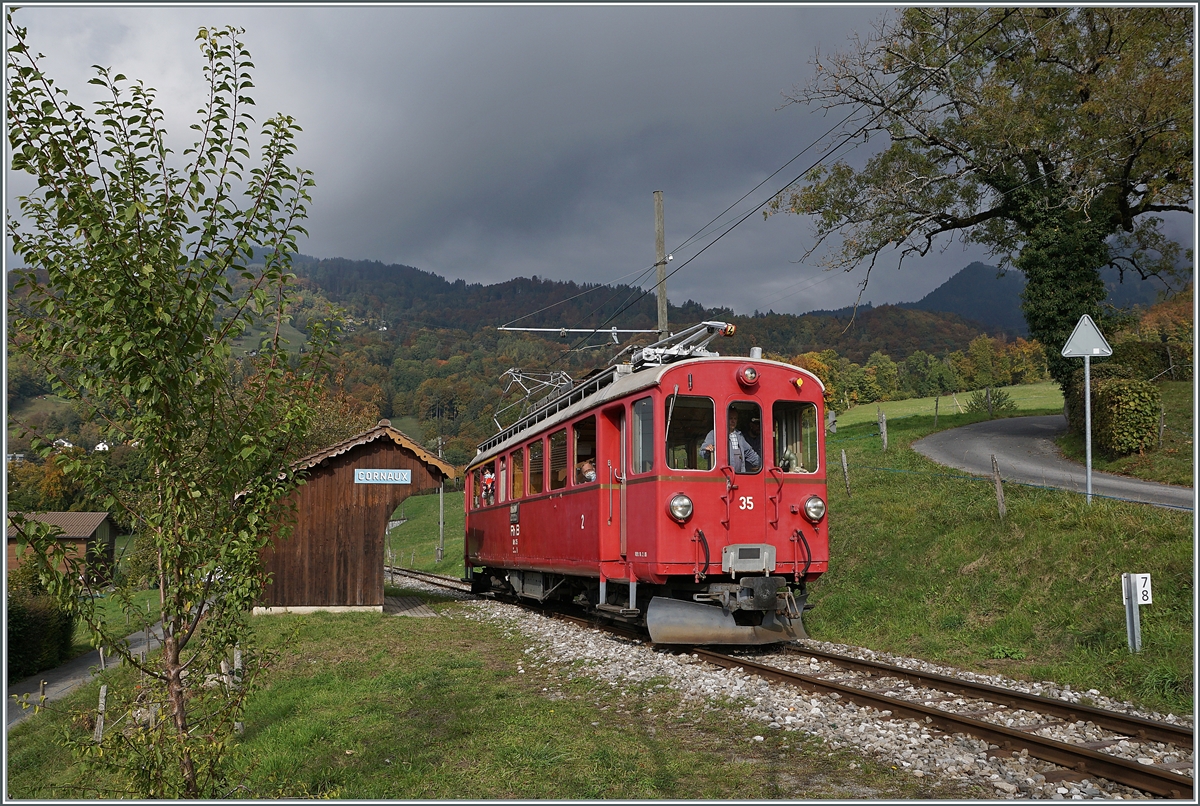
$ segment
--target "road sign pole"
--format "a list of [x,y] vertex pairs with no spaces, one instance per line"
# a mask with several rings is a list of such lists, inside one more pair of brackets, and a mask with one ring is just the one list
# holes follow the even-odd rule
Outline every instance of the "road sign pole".
[[1092,504],[1092,458],[1090,358],[1094,356],[1103,357],[1112,356],[1112,348],[1089,315],[1084,314],[1080,319],[1067,342],[1062,349],[1062,355],[1067,358],[1080,357],[1084,359],[1085,436],[1086,450],[1086,496],[1088,505]]
[[1091,398],[1090,375],[1090,356],[1084,355],[1085,367],[1085,406],[1086,458],[1086,497],[1088,506],[1092,503],[1092,447],[1091,424]]

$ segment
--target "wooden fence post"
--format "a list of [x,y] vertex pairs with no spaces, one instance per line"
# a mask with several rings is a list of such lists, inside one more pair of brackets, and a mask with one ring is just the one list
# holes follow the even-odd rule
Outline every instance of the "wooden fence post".
[[880,409],[878,416],[878,421],[882,443],[882,450],[886,453],[888,446],[888,440],[887,431],[886,416]]
[[940,395],[935,397],[935,409],[934,428],[936,431],[938,424],[938,415],[939,411]]
[[993,407],[991,389],[989,385],[986,389],[986,397],[989,419],[993,418]]
[[1006,514],[1006,508],[1001,478],[996,457],[992,454],[991,460],[993,471],[993,477],[998,505],[999,516],[1002,521]]
[[106,669],[104,647],[100,645],[99,649],[99,653],[100,667],[101,671],[105,671]]
[[98,711],[94,733],[94,741],[99,744],[103,739],[107,689],[107,685],[102,685],[100,689]]
[[[234,687],[240,689],[242,677],[242,653],[240,647],[235,645],[234,651],[233,674],[233,683]],[[235,721],[234,726],[235,732],[240,735],[244,733],[244,723],[241,721]]]
[[1160,419],[1158,435],[1158,449],[1161,450],[1163,446],[1164,433],[1165,429],[1165,405],[1160,404]]
[[847,495],[849,498],[851,494],[848,473],[848,464],[845,450],[841,449],[841,462]]

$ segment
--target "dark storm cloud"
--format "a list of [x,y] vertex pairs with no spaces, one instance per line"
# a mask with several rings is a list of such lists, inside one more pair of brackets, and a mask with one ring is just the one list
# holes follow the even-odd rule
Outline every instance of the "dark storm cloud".
[[[814,140],[833,122],[816,111],[783,104],[785,90],[806,81],[814,51],[842,48],[854,30],[865,32],[881,7],[799,7],[331,8],[25,8],[17,13],[52,74],[81,94],[92,63],[111,65],[156,87],[178,152],[202,95],[199,54],[193,39],[198,25],[240,25],[254,56],[260,117],[281,109],[303,124],[298,159],[317,179],[305,253],[409,264],[453,278],[491,283],[520,275],[612,283],[653,263],[652,190],[664,190],[668,249],[672,249]],[[832,274],[796,262],[812,238],[806,221],[785,214],[766,221],[756,214],[669,280],[670,298],[732,307],[739,312],[839,307],[854,302],[862,273]],[[896,273],[894,255],[880,263],[863,298],[875,302],[916,300],[983,252],[953,247]],[[755,193],[737,212],[748,211],[810,163],[814,151]],[[676,268],[707,240],[677,254]]]

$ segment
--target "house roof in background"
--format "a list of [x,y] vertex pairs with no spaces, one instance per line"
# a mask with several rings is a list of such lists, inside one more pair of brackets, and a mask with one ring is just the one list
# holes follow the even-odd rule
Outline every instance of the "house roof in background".
[[[23,513],[26,519],[43,522],[61,528],[61,537],[76,538],[91,537],[108,516],[108,512],[43,512],[41,513]],[[10,522],[7,528],[7,538],[17,537],[17,530]]]

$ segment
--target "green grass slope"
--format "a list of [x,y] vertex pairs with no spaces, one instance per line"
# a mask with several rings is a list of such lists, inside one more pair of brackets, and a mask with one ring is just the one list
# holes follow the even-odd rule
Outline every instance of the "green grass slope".
[[406,517],[405,522],[390,531],[387,540],[387,548],[396,565],[460,578],[465,574],[464,559],[464,545],[465,523],[462,490],[445,492],[445,549],[443,561],[439,564],[436,559],[439,507],[437,493],[409,497],[397,510],[393,518]]
[[[813,638],[860,645],[1021,677],[1056,680],[1084,690],[1093,688],[1167,711],[1191,712],[1193,692],[1193,523],[1191,513],[1105,500],[1088,505],[1079,494],[1005,484],[1007,516],[1000,520],[993,485],[935,465],[910,449],[911,442],[932,432],[932,416],[913,416],[889,422],[889,450],[884,453],[873,422],[842,428],[828,441],[831,570],[810,587],[815,608],[805,618]],[[1153,575],[1154,605],[1142,609],[1143,653],[1128,654],[1120,585],[1122,571]],[[980,420],[980,415],[941,416],[939,429]],[[851,494],[847,496],[840,468],[840,451],[848,456]]]
[[[698,707],[656,678],[615,686],[587,675],[569,680],[563,669],[541,664],[524,651],[530,642],[505,627],[474,616],[468,606],[426,596],[440,618],[409,618],[373,613],[255,616],[255,643],[276,658],[260,689],[250,695],[244,717],[245,733],[234,741],[227,762],[231,785],[219,794],[240,800],[281,798],[404,799],[690,799],[747,800],[850,799],[883,800],[948,798],[989,794],[922,779],[877,760],[782,730],[769,731],[744,717],[745,697]],[[123,667],[108,672],[7,733],[7,795],[14,799],[55,800],[121,796],[122,783],[99,769],[75,762],[59,743],[64,736],[85,740],[93,733],[82,712],[96,707],[99,685],[107,682],[109,717],[113,721],[137,674]]]
[[[931,397],[863,404],[852,408],[838,415],[838,427],[848,426],[866,422],[877,422],[878,411],[882,410],[890,423],[893,419],[917,415],[928,415],[932,421],[936,404],[940,427],[941,417],[965,411],[972,393],[965,392],[954,395],[944,395],[937,399]],[[1010,397],[1022,414],[1062,412],[1063,396],[1057,384],[1052,382],[1003,387],[1003,391]]]

